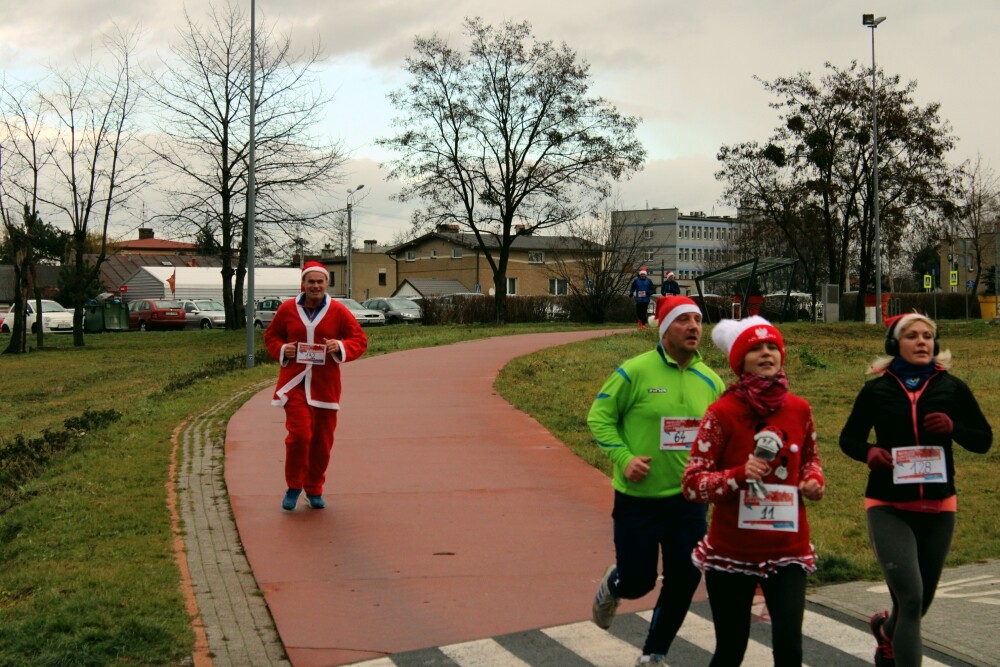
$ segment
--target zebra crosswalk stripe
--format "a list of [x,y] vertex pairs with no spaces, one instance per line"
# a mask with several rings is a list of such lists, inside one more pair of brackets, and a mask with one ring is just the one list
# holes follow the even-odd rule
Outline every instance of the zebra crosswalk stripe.
[[[841,651],[866,661],[871,661],[874,654],[874,639],[869,632],[861,631],[821,614],[806,610],[803,626],[803,634],[836,648]],[[924,655],[922,663],[925,667],[947,667],[945,664]]]
[[[414,656],[420,655],[420,664],[465,667],[527,667],[553,664],[553,651],[564,651],[560,663],[587,664],[599,667],[633,667],[646,631],[636,624],[649,622],[653,612],[646,611],[623,616],[616,621],[620,636],[601,629],[589,621],[580,622],[416,651],[359,663],[365,667],[393,667],[416,664]],[[875,643],[870,633],[819,612],[806,609],[803,625],[803,635],[806,645],[804,667],[824,667],[828,665],[871,665]],[[694,651],[702,651],[696,658],[706,662],[715,649],[714,631],[707,602],[693,604],[668,657],[668,663],[674,667],[690,667]],[[769,644],[770,624],[754,624],[743,663],[744,667],[770,667],[774,662]],[[926,667],[949,667],[957,662],[943,663],[925,654],[922,664]]]
[[[685,618],[684,623],[679,631],[678,636],[710,653],[715,650],[714,629],[712,622],[694,613],[689,613]],[[770,647],[753,640],[749,640],[743,663],[747,667],[762,665],[773,665],[773,659]],[[651,620],[652,612],[639,612],[640,617],[644,618],[647,622]],[[804,663],[803,667],[807,667]]]
[[588,621],[543,629],[542,632],[593,664],[605,667],[633,667],[636,657],[636,648],[627,642],[617,638]]
[[513,667],[531,667],[528,663],[523,661],[492,639],[485,639],[439,647],[441,652],[462,667],[494,667],[498,665]]

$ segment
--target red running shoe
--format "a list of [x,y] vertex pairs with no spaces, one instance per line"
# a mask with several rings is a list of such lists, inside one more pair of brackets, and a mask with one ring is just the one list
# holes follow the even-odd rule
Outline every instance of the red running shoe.
[[870,619],[870,628],[872,633],[876,640],[877,645],[874,656],[874,664],[878,667],[895,667],[895,663],[891,640],[887,637],[884,629],[884,625],[889,615],[889,611],[883,611],[872,615]]

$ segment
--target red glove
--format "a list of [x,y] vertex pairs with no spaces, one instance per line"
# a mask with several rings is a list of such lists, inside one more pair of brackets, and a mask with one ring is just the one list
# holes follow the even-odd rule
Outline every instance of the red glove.
[[872,446],[867,453],[867,465],[871,470],[888,469],[893,469],[893,461],[891,452],[880,447]]
[[940,412],[933,412],[925,415],[923,422],[924,427],[929,433],[938,434],[951,434],[954,429],[954,424],[952,420],[946,413]]

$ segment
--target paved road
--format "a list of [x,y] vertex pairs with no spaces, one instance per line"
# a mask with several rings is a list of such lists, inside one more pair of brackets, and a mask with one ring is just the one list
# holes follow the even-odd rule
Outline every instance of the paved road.
[[[221,422],[217,405],[179,429],[178,487],[188,562],[206,643],[194,657],[196,665],[270,665],[305,667],[347,664],[398,665],[630,665],[637,655],[652,597],[625,604],[610,634],[586,621],[596,580],[611,556],[608,480],[571,454],[538,424],[497,397],[491,386],[496,373],[511,357],[604,332],[509,337],[365,359],[345,366],[346,395],[331,474],[328,511],[281,513],[282,412],[268,406],[270,388],[253,395],[227,424]],[[933,665],[1000,666],[1000,561],[946,571],[941,593],[924,626]],[[878,584],[862,582],[818,589],[812,596],[806,626],[808,662],[813,665],[870,664],[872,645],[865,620],[872,610],[885,607],[888,596]],[[677,665],[706,665],[713,641],[706,601],[698,601],[669,657]],[[746,665],[767,663],[768,625],[758,624]],[[385,434],[386,414],[393,414],[393,430]]]

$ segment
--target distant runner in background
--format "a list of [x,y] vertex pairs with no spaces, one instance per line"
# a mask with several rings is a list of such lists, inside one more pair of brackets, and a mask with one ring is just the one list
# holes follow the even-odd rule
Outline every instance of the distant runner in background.
[[675,274],[671,271],[668,271],[661,286],[661,294],[665,296],[676,295],[680,295],[680,288],[679,284],[676,280]]
[[630,288],[629,296],[634,297],[635,301],[636,314],[639,329],[646,330],[648,317],[647,313],[650,300],[655,290],[653,283],[648,277],[647,269],[644,267],[638,271],[638,276],[633,282]]

